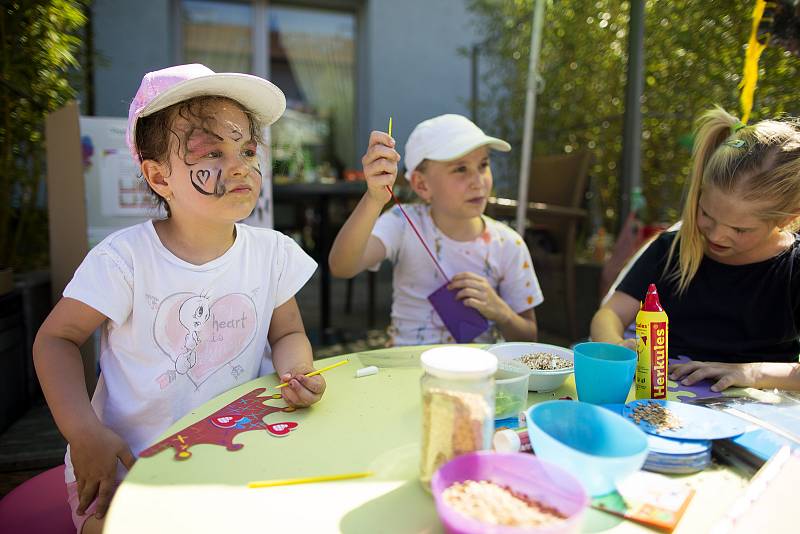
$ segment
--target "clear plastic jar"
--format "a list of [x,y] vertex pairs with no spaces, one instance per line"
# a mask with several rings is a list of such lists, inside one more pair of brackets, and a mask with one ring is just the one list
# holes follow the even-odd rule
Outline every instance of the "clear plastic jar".
[[493,354],[480,349],[455,346],[446,346],[428,350],[422,354],[421,361],[424,373],[421,379],[422,405],[422,427],[420,480],[427,489],[434,473],[440,466],[456,456],[477,450],[490,450],[494,427],[494,376],[497,366],[497,359]]

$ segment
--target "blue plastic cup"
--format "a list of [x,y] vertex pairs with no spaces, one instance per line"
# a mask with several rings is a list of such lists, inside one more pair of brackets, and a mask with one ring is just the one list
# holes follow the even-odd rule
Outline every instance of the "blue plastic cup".
[[627,419],[604,408],[581,402],[556,400],[533,405],[526,413],[528,434],[536,456],[547,462],[555,463],[575,476],[591,496],[603,495],[616,489],[618,482],[641,468],[648,454],[648,444],[646,434]]
[[636,352],[626,347],[609,343],[595,342],[586,342],[578,344],[573,347],[574,354],[575,380],[578,398],[580,401],[596,404],[624,404],[632,387],[637,363],[637,356]]

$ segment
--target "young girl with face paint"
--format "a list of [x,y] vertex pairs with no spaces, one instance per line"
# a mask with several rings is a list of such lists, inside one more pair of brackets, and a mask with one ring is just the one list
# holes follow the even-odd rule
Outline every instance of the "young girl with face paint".
[[[282,389],[283,399],[292,407],[306,407],[319,400],[326,386],[322,376],[304,377],[313,370],[311,349],[294,296],[316,270],[316,264],[291,239],[275,231],[238,224],[253,211],[263,182],[256,153],[261,141],[261,128],[279,119],[285,108],[285,96],[276,86],[261,78],[243,74],[217,74],[197,64],[172,67],[147,74],[130,107],[127,141],[144,179],[169,216],[115,232],[89,252],[35,338],[34,359],[40,382],[56,422],[69,443],[65,461],[68,496],[78,532],[99,532],[114,489],[141,450],[152,444],[167,427],[193,409],[229,389],[274,370],[289,386]],[[97,328],[101,328],[100,376],[91,402],[87,394],[79,348]]]
[[733,386],[800,390],[800,237],[795,231],[800,213],[800,125],[792,120],[765,120],[747,127],[719,107],[701,116],[694,146],[692,173],[679,231],[662,233],[639,257],[607,303],[593,317],[591,332],[593,340],[624,344],[623,329],[634,320],[649,283],[655,283],[670,322],[669,349],[671,356],[689,355],[693,362],[670,366],[670,377],[690,386],[703,379],[712,379],[715,392]]

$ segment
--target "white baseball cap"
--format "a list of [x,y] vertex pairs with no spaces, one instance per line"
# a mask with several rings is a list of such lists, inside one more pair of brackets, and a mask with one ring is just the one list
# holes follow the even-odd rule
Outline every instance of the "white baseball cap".
[[283,92],[271,82],[257,76],[240,73],[216,73],[204,65],[198,64],[188,64],[169,67],[164,69],[147,73],[143,78],[140,87],[130,105],[126,137],[127,144],[135,160],[139,162],[138,150],[135,146],[135,130],[139,118],[145,117],[185,100],[200,96],[220,96],[229,98],[239,103],[257,116],[264,127],[273,123],[285,112],[286,102]]
[[456,114],[445,114],[424,121],[416,126],[410,135],[405,145],[405,154],[406,178],[410,180],[412,173],[422,161],[427,159],[437,161],[449,161],[459,158],[480,147],[488,145],[492,148],[506,153],[511,150],[510,144],[501,139],[486,135],[478,126],[464,116]]

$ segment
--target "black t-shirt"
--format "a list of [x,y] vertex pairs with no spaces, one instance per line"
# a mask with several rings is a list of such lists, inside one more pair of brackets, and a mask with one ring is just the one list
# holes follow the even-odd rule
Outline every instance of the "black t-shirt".
[[[682,296],[677,295],[677,282],[669,282],[663,275],[670,247],[675,237],[676,232],[666,232],[657,238],[643,253],[616,289],[642,301],[650,282],[656,284],[662,306],[669,317],[669,355],[685,355],[697,360],[739,363],[759,361],[797,362],[800,346],[800,236],[796,235],[794,243],[785,251],[774,257],[760,262],[744,265],[726,265],[704,256],[697,273]],[[677,250],[672,264],[677,260]]]

